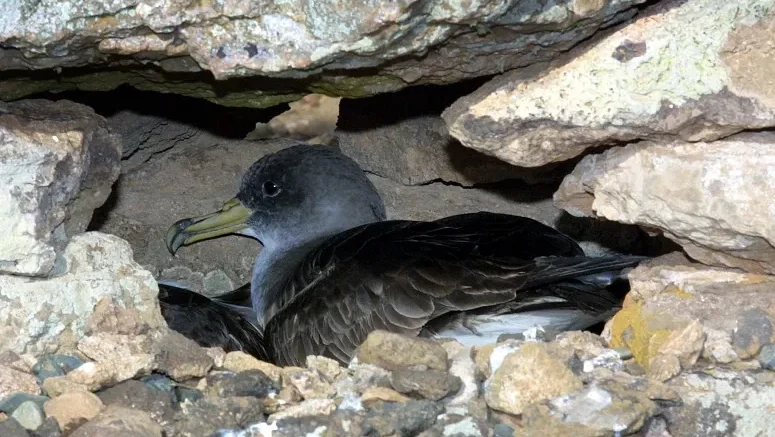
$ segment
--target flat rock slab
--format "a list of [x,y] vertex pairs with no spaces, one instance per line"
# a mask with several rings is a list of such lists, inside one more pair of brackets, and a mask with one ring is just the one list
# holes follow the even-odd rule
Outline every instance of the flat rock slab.
[[588,148],[618,142],[661,137],[667,134],[689,141],[712,140],[746,129],[759,129],[775,125],[775,82],[772,78],[772,56],[775,0],[741,0],[732,2],[720,0],[672,1],[660,2],[644,12],[639,18],[588,48],[570,53],[566,63],[546,71],[520,72],[498,78],[473,94],[458,101],[443,114],[450,132],[465,145],[519,166],[534,167],[575,157]]
[[[300,84],[292,80],[255,83],[239,79],[256,75],[298,79],[312,77],[309,89],[360,96],[396,90],[413,83],[451,83],[467,78],[495,74],[542,59],[551,59],[601,28],[632,16],[641,0],[606,1],[526,2],[515,0],[494,3],[481,0],[463,2],[444,0],[377,3],[351,2],[320,2],[313,4],[303,1],[277,2],[205,2],[193,7],[184,2],[161,2],[153,0],[111,0],[48,2],[20,0],[5,4],[0,22],[0,70],[33,70],[91,66],[108,69],[60,82],[55,75],[36,81],[21,79],[0,85],[2,98],[64,87],[106,90],[124,83],[143,88],[191,95],[234,105],[269,106],[300,92]],[[120,58],[123,67],[133,65],[143,72],[127,72],[108,63]],[[181,74],[206,72],[181,85]],[[177,74],[172,82],[163,73]],[[342,72],[359,71],[351,77]],[[331,72],[321,80],[319,73]],[[149,61],[155,68],[143,67]],[[233,77],[229,83],[218,82]]]

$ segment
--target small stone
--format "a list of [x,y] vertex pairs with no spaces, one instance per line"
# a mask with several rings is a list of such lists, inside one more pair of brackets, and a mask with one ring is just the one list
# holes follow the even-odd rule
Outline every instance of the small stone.
[[71,431],[85,422],[90,420],[99,414],[104,409],[104,405],[99,397],[89,392],[83,391],[78,392],[72,392],[63,394],[52,399],[44,404],[44,410],[47,416],[55,418],[62,430],[66,433]]
[[297,389],[304,399],[325,398],[332,398],[336,393],[335,388],[330,384],[321,378],[318,372],[296,367],[288,367],[283,369],[283,385],[292,385]]
[[47,378],[41,386],[48,396],[55,397],[64,393],[75,392],[89,391],[89,387],[87,385],[76,383],[67,378],[67,376],[56,376]]
[[706,359],[714,363],[725,364],[731,363],[740,359],[732,346],[732,337],[730,333],[723,331],[706,327],[704,329],[706,338],[703,350],[701,356]]
[[36,430],[43,424],[44,418],[43,413],[39,405],[32,401],[26,401],[19,405],[10,416],[26,429],[31,430]]
[[445,372],[441,372],[432,370],[422,371],[418,371],[406,369],[400,369],[393,372],[391,380],[392,385],[395,390],[400,393],[412,396],[417,396],[434,401],[438,401],[452,393],[456,393],[461,387],[461,379]]
[[25,393],[14,393],[0,400],[0,412],[2,412],[10,414],[23,403],[30,401],[36,403],[41,409],[45,402],[49,400],[48,396],[32,395]]
[[11,394],[19,392],[36,395],[40,393],[40,388],[34,375],[16,370],[12,368],[4,366],[0,366],[0,399],[1,399]]
[[346,371],[342,372],[333,385],[341,397],[348,393],[359,393],[371,387],[379,386],[382,387],[391,387],[390,380],[390,372],[379,367],[369,364],[356,364],[352,363]]
[[156,358],[159,370],[165,373],[177,381],[182,381],[188,379],[202,377],[213,367],[214,362],[204,349],[192,340],[175,331],[170,331],[160,341],[160,349]]
[[528,405],[567,394],[582,388],[582,381],[570,371],[566,365],[548,354],[544,345],[537,343],[523,343],[518,350],[510,353],[504,358],[502,363],[493,374],[485,383],[485,400],[490,408],[516,415],[521,414]]
[[49,417],[44,420],[42,425],[35,431],[35,437],[61,437],[62,433],[61,429],[56,419],[52,417]]
[[34,357],[31,365],[27,360],[32,357],[28,356],[23,357],[14,352],[10,350],[5,350],[7,351],[0,352],[0,366],[4,366],[23,372],[28,373],[32,373],[32,367],[36,361]]
[[763,344],[771,343],[775,337],[775,329],[768,313],[761,308],[746,310],[737,321],[737,327],[732,338],[734,347],[737,354],[741,359],[747,359],[756,356]]
[[658,354],[670,354],[677,357],[683,369],[689,369],[695,364],[701,353],[705,341],[705,337],[702,325],[699,320],[695,320],[680,331],[673,331],[665,342],[659,347]]
[[91,359],[98,362],[105,362],[116,361],[117,358],[133,355],[147,354],[151,353],[152,343],[151,339],[146,335],[135,335],[115,334],[99,332],[92,335],[85,337],[78,342],[78,350]]
[[278,385],[263,373],[259,370],[249,370],[238,373],[220,371],[210,373],[206,378],[207,385],[205,389],[205,394],[209,396],[224,397],[252,397],[263,398],[269,396],[271,392],[276,394],[280,391]]
[[227,354],[222,348],[218,347],[209,347],[204,349],[205,351],[210,358],[212,358],[215,368],[223,368],[225,359]]
[[291,418],[298,418],[308,416],[327,415],[332,413],[336,408],[336,403],[331,399],[309,399],[297,404],[291,406],[271,415],[266,421],[270,423],[284,419]]
[[588,360],[601,355],[607,349],[602,338],[595,334],[585,331],[567,331],[559,334],[554,343],[561,348],[568,348],[576,352],[580,360]]
[[106,436],[117,437],[162,437],[162,430],[160,426],[153,421],[147,412],[143,411],[120,407],[110,407],[73,432],[69,437],[102,437]]
[[429,428],[436,422],[439,415],[443,413],[444,407],[439,403],[423,400],[411,400],[405,403],[383,402],[376,403],[372,408],[367,411],[366,420],[367,429],[373,429],[376,435],[394,435],[403,436],[416,435]]
[[226,354],[222,367],[227,370],[230,370],[234,372],[239,372],[247,370],[259,370],[275,382],[280,382],[282,373],[280,368],[270,363],[261,361],[246,353],[239,351],[234,351]]
[[764,345],[759,352],[758,360],[762,367],[769,370],[775,370],[775,343],[769,343]]
[[30,435],[25,428],[14,419],[12,417],[0,422],[0,436],[5,437],[30,437]]
[[404,403],[409,401],[410,399],[397,391],[384,387],[371,387],[364,391],[361,396],[361,400],[364,406],[368,408],[378,401],[393,402],[397,402]]
[[317,371],[320,375],[330,383],[336,380],[336,378],[340,375],[342,370],[339,362],[327,357],[309,355],[306,360],[307,368],[313,371]]
[[448,371],[447,353],[440,345],[428,339],[406,336],[381,330],[371,331],[363,343],[357,348],[356,355],[360,363],[372,364],[391,371],[402,367],[425,366],[430,369]]
[[105,406],[117,406],[142,410],[150,413],[152,418],[157,421],[172,422],[174,415],[173,407],[175,399],[175,394],[171,391],[161,391],[152,388],[142,382],[135,380],[130,380],[101,391],[97,395]]
[[491,374],[489,363],[490,356],[495,348],[497,344],[489,344],[482,346],[472,346],[472,355],[479,376],[483,379],[489,378]]
[[681,365],[679,359],[676,355],[658,355],[650,361],[647,372],[647,376],[652,379],[662,382],[666,381],[680,373],[681,369]]
[[167,376],[159,374],[152,374],[141,378],[140,381],[152,389],[164,392],[172,392],[176,386],[175,382]]
[[86,386],[91,391],[95,391],[102,388],[111,386],[124,381],[140,376],[149,374],[155,366],[155,356],[151,354],[141,354],[121,357],[114,357],[112,361],[96,362],[89,362],[68,373],[66,377],[69,381]]
[[180,409],[176,414],[174,427],[176,432],[175,437],[189,437],[218,436],[217,432],[222,429],[237,428],[243,429],[246,424],[263,422],[265,418],[262,402],[257,402],[255,398],[249,397],[229,397],[225,398],[204,398],[198,401],[189,403],[183,403],[179,405]]
[[33,366],[33,372],[36,376],[39,383],[42,384],[48,377],[63,376],[84,364],[84,361],[76,357],[67,355],[48,355],[40,358],[37,363]]
[[192,388],[177,386],[174,391],[176,401],[179,403],[188,402],[194,402],[202,398],[204,396],[200,390]]

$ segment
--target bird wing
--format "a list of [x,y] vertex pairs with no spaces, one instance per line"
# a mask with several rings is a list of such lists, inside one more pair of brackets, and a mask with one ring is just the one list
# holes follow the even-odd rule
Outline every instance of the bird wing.
[[[456,216],[433,222],[389,221],[361,226],[333,237],[306,256],[274,304],[280,309],[268,321],[265,334],[271,354],[280,365],[302,365],[307,355],[324,355],[347,363],[357,347],[372,330],[379,329],[415,335],[432,319],[453,311],[463,311],[522,300],[527,304],[546,297],[546,293],[530,289],[562,279],[632,265],[634,261],[617,258],[586,258],[575,242],[552,228],[527,218],[491,213],[477,213]],[[599,305],[610,306],[607,300]]]

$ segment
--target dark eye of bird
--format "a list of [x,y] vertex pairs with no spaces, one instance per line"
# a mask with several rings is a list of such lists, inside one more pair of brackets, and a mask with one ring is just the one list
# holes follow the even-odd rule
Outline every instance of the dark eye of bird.
[[262,188],[263,192],[266,196],[273,197],[280,193],[280,188],[273,182],[269,181],[267,181],[263,184]]

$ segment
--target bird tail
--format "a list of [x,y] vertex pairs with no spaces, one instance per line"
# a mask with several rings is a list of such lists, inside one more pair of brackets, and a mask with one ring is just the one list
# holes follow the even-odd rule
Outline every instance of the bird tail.
[[169,328],[180,333],[203,347],[220,347],[227,351],[242,351],[262,360],[269,360],[263,339],[263,331],[258,325],[252,308],[241,305],[244,301],[244,290],[238,289],[222,297],[211,298],[179,286],[168,283],[159,283],[159,299],[162,314]]
[[627,276],[630,269],[648,258],[640,256],[607,256],[605,257],[587,257],[545,258],[537,259],[538,263],[546,264],[547,269],[531,278],[532,287],[544,290],[550,295],[556,296],[568,301],[588,313],[605,315],[612,314],[621,308],[621,303],[631,288]]

